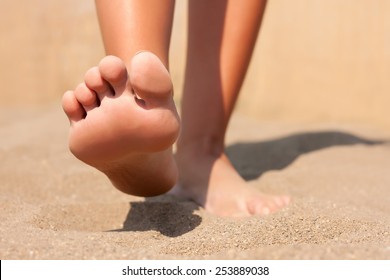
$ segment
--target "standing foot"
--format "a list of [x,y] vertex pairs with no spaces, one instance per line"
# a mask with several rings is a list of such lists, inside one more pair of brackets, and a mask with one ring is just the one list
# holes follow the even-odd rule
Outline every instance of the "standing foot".
[[289,202],[289,197],[285,196],[266,195],[244,181],[232,165],[226,155],[217,156],[211,155],[202,155],[199,151],[194,153],[180,152],[176,155],[179,171],[179,177],[178,184],[171,190],[171,194],[193,200],[202,206],[209,212],[218,216],[228,216],[239,217],[257,215],[267,215],[276,211],[286,206]]

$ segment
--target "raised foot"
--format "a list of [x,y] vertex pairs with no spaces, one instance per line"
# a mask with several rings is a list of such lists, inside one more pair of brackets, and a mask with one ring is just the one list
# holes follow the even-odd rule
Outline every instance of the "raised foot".
[[116,187],[123,192],[134,195],[149,196],[160,194],[166,192],[175,184],[177,176],[177,169],[171,151],[171,147],[178,135],[180,122],[173,100],[172,84],[169,73],[159,59],[153,54],[149,52],[142,52],[135,55],[127,67],[123,61],[116,57],[110,56],[103,58],[97,67],[93,67],[86,73],[84,81],[73,91],[69,91],[64,94],[62,104],[64,110],[70,121],[69,148],[77,158],[105,173]]
[[267,215],[279,210],[287,205],[290,200],[288,196],[277,196],[264,194],[255,188],[247,184],[239,175],[225,155],[218,157],[213,156],[185,155],[179,153],[176,157],[178,163],[179,173],[179,183],[171,190],[171,194],[193,200],[205,208],[205,210],[218,216],[241,217],[256,215]]

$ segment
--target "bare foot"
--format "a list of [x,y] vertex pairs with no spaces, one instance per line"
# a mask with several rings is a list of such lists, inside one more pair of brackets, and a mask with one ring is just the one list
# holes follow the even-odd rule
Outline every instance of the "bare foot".
[[193,200],[202,206],[209,212],[219,216],[224,216],[239,217],[255,215],[267,215],[284,207],[289,203],[289,198],[285,196],[276,196],[263,194],[258,190],[247,184],[240,176],[231,164],[228,158],[223,154],[219,157],[211,155],[207,156],[199,152],[191,153],[179,153],[176,155],[179,171],[179,180],[177,185],[171,190],[171,194],[186,198]]
[[148,52],[141,52],[133,57],[129,65],[129,74],[124,63],[118,57],[110,56],[103,58],[98,67],[91,68],[85,75],[85,82],[81,84],[73,91],[66,92],[63,97],[63,108],[70,121],[69,148],[77,158],[105,173],[116,187],[123,192],[134,195],[149,196],[160,194],[166,192],[175,184],[177,177],[177,168],[170,148],[178,136],[180,121],[172,97],[172,83],[168,72],[162,63],[155,55]]

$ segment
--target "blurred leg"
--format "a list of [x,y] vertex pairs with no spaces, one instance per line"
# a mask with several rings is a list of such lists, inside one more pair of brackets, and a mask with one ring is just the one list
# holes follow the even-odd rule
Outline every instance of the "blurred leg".
[[180,143],[186,144],[194,142],[198,143],[201,137],[203,143],[218,149],[217,153],[222,153],[224,136],[229,119],[244,79],[255,43],[265,6],[265,1],[253,0],[235,0],[231,1],[221,0],[212,1],[202,0],[190,1],[189,36],[189,41],[183,102],[182,106],[183,112],[183,132]]
[[187,63],[182,110],[182,129],[178,144],[177,160],[179,169],[179,183],[172,193],[193,199],[210,211],[220,215],[239,215],[266,214],[279,208],[287,203],[287,198],[283,197],[266,196],[251,188],[243,181],[224,154],[224,144],[226,129],[247,70],[255,43],[265,7],[266,1],[254,0],[217,0],[213,1],[203,0],[189,2],[189,26]]

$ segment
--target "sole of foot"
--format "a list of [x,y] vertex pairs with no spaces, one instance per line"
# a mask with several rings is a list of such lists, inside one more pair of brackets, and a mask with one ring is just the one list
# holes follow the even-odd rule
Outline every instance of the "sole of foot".
[[84,81],[75,90],[66,92],[63,97],[62,106],[70,122],[69,147],[72,153],[79,159],[105,173],[115,186],[120,190],[129,194],[141,196],[151,196],[165,193],[175,184],[177,177],[177,169],[171,150],[172,145],[178,136],[180,126],[180,122],[173,99],[173,91],[171,79],[167,70],[157,56],[149,52],[142,52],[135,55],[128,66],[116,56],[108,56],[102,59],[98,66],[90,69],[85,75]]

